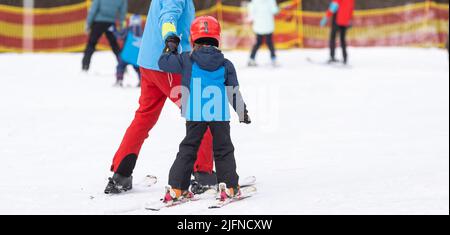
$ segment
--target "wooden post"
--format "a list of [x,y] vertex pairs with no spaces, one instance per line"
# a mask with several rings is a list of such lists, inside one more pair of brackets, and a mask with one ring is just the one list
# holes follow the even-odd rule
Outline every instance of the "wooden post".
[[34,47],[34,15],[33,11],[34,7],[34,0],[23,0],[23,23],[22,27],[23,31],[22,40],[22,45],[23,51],[28,52],[32,52]]
[[224,24],[223,17],[223,5],[222,0],[218,0],[217,3],[217,14],[218,20],[222,26],[223,28],[223,22]]
[[303,15],[302,0],[294,0],[297,5],[298,5],[296,9],[297,26],[298,36],[297,34],[298,40],[298,47],[303,48],[304,46],[304,34],[303,19]]

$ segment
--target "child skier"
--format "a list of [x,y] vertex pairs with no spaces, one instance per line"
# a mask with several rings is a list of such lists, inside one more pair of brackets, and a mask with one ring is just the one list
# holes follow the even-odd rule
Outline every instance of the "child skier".
[[347,65],[348,61],[347,44],[346,37],[348,29],[351,25],[351,21],[353,16],[354,8],[354,0],[333,0],[330,5],[325,17],[322,18],[320,24],[323,28],[327,23],[329,18],[332,17],[332,25],[329,45],[330,47],[330,58],[328,63],[335,63],[339,61],[335,57],[336,41],[336,37],[338,32],[340,33],[340,37],[341,45],[343,53],[343,63]]
[[191,41],[194,45],[193,51],[178,54],[179,38],[174,34],[167,38],[165,50],[159,61],[159,66],[164,72],[179,73],[183,74],[182,83],[182,113],[187,122],[187,135],[180,145],[179,152],[169,174],[169,182],[164,199],[164,203],[170,203],[180,199],[192,197],[193,193],[189,192],[190,178],[196,157],[202,138],[209,127],[213,136],[213,149],[218,181],[227,188],[227,197],[235,197],[239,195],[238,175],[236,171],[236,164],[234,154],[234,148],[231,140],[229,123],[230,117],[228,102],[232,104],[240,119],[240,123],[251,124],[246,106],[241,95],[235,69],[232,63],[226,59],[219,48],[221,28],[219,22],[213,17],[206,16],[197,18],[191,26]]
[[129,20],[129,24],[127,28],[121,31],[116,33],[116,37],[121,39],[125,42],[119,58],[119,63],[116,69],[116,81],[115,86],[119,87],[123,87],[123,81],[125,72],[128,65],[132,65],[137,74],[139,78],[139,82],[138,87],[140,87],[140,71],[137,62],[143,32],[142,27],[142,21],[140,15],[135,14],[131,16]]

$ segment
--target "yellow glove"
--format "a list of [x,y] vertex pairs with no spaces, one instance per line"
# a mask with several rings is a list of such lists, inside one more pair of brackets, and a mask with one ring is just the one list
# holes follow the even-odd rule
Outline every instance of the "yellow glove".
[[168,36],[175,35],[177,35],[177,33],[175,25],[172,23],[164,23],[162,27],[162,36],[164,40],[166,40]]

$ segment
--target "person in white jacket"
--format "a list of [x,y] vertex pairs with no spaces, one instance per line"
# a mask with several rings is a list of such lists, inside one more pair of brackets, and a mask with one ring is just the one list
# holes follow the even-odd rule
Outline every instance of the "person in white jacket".
[[276,0],[252,0],[248,7],[249,17],[253,24],[253,30],[256,35],[256,43],[253,48],[251,53],[250,60],[248,64],[250,66],[257,66],[256,59],[256,55],[260,47],[262,46],[264,39],[271,52],[271,56],[272,62],[275,67],[276,63],[276,56],[275,47],[273,39],[273,34],[275,30],[275,17],[279,11]]

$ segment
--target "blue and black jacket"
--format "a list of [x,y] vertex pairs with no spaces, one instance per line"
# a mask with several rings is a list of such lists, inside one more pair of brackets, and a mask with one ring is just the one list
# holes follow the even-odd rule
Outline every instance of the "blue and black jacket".
[[238,114],[240,120],[243,121],[247,111],[245,103],[239,90],[239,84],[236,71],[234,65],[230,61],[226,59],[221,51],[215,47],[209,46],[203,46],[191,52],[187,52],[180,54],[176,54],[172,52],[164,53],[159,60],[159,66],[161,70],[166,72],[182,74],[182,114],[187,121],[204,122],[230,121],[229,102]]
[[136,25],[134,26],[130,26],[119,32],[114,32],[115,36],[120,39],[124,40],[124,45],[121,51],[120,55],[120,59],[121,59],[120,63],[124,63],[134,65],[132,66],[139,67],[137,62],[140,49],[142,40],[143,31],[141,26]]

